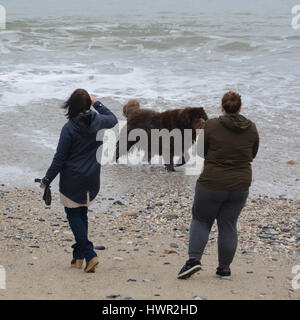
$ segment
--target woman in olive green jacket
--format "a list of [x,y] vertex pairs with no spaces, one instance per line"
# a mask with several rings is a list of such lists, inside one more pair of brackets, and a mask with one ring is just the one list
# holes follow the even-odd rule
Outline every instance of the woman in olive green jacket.
[[178,274],[178,279],[185,279],[201,269],[200,261],[207,242],[212,225],[217,219],[218,231],[218,252],[219,264],[216,274],[221,277],[228,278],[231,274],[230,265],[233,260],[237,245],[237,222],[239,215],[247,200],[252,179],[251,163],[257,154],[259,143],[259,136],[255,124],[240,114],[241,108],[241,96],[234,92],[227,92],[222,99],[222,111],[223,115],[218,118],[207,120],[204,129],[204,154],[205,158],[204,169],[197,182],[192,213],[192,220],[190,229],[189,250],[189,259]]

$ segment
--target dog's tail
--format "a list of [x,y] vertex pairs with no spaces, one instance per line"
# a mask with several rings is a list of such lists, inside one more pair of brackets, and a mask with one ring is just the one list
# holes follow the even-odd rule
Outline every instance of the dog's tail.
[[140,105],[138,100],[136,99],[131,99],[127,102],[128,103],[124,105],[123,110],[123,114],[127,119],[132,113],[133,112],[137,110],[140,109]]

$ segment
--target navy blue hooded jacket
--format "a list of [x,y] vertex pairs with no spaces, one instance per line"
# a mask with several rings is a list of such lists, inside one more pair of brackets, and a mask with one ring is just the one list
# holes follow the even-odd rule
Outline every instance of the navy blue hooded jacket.
[[112,128],[116,125],[118,121],[115,115],[98,100],[93,106],[97,111],[90,111],[84,114],[80,114],[76,117],[69,120],[63,127],[60,136],[58,146],[51,165],[45,176],[42,180],[44,184],[48,185],[54,180],[58,173],[60,173],[59,191],[64,195],[73,201],[82,204],[87,204],[87,192],[89,192],[90,200],[94,199],[98,193],[100,188],[100,165],[96,158],[96,153],[103,141],[96,141],[96,136],[99,130]]

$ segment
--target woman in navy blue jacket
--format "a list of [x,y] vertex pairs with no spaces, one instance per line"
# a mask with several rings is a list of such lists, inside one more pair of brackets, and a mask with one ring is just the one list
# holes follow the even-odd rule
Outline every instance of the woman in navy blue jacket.
[[[67,110],[66,116],[69,120],[63,127],[60,136],[58,146],[51,165],[41,183],[42,188],[48,185],[54,180],[58,173],[60,173],[59,189],[61,202],[65,208],[68,220],[76,242],[73,246],[73,258],[71,262],[71,266],[81,269],[83,264],[83,260],[86,259],[86,266],[84,270],[87,272],[94,272],[99,261],[92,243],[88,239],[88,219],[87,217],[88,207],[95,198],[99,191],[100,187],[100,170],[101,166],[96,159],[96,153],[103,141],[96,141],[96,136],[99,130],[112,128],[119,122],[113,113],[94,97],[90,96],[88,92],[82,89],[76,89],[63,107]],[[92,104],[96,111],[91,110]]]

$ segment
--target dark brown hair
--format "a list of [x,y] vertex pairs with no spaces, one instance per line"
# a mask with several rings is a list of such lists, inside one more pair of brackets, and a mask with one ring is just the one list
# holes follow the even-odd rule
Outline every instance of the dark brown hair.
[[237,113],[240,108],[242,103],[241,100],[241,96],[237,93],[232,91],[229,91],[223,96],[222,101],[222,105],[226,112],[227,113]]
[[78,114],[88,110],[90,110],[90,109],[92,102],[89,94],[86,90],[82,89],[76,89],[72,94],[68,100],[64,103],[63,108],[68,110],[66,114],[65,114],[68,119],[73,118],[75,118]]

